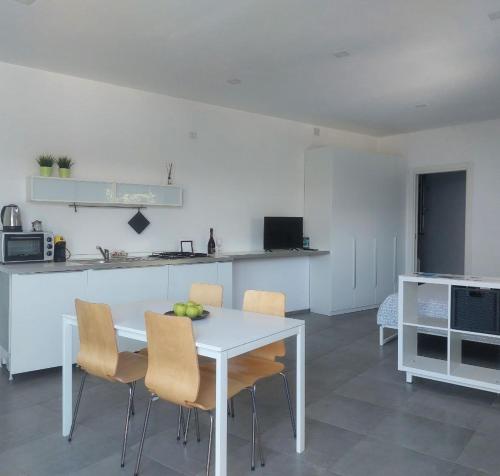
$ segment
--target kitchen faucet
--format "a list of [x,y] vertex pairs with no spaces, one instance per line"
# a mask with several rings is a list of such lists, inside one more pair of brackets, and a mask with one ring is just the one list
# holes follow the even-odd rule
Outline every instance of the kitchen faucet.
[[109,249],[104,249],[100,246],[96,246],[96,249],[99,250],[103,257],[105,262],[109,262],[110,260]]

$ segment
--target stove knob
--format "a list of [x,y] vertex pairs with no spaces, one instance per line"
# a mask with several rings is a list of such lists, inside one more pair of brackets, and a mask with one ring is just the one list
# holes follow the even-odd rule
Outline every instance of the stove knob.
[[50,251],[48,251],[47,250],[46,255],[50,257],[51,255],[52,257],[52,252]]

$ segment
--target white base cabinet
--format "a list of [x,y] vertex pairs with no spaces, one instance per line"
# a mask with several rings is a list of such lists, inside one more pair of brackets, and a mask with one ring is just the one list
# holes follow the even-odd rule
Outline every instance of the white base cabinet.
[[[0,364],[6,363],[11,375],[36,370],[60,366],[62,361],[61,315],[65,313],[74,313],[74,302],[76,298],[113,305],[134,301],[153,299],[167,299],[171,301],[187,300],[190,286],[194,282],[221,284],[224,289],[224,307],[233,307],[232,262],[215,262],[204,264],[189,264],[152,267],[95,270],[15,275],[10,275],[0,272]],[[121,350],[135,351],[144,346],[136,341],[120,338],[118,343]],[[73,345],[75,360],[79,346],[77,332],[75,333]]]
[[192,283],[198,283],[219,284],[223,286],[223,306],[231,308],[233,306],[232,299],[232,263],[228,262],[217,262],[208,264],[195,264],[169,267],[169,277],[168,300],[174,302],[188,300],[189,290]]
[[324,256],[317,257],[270,258],[234,261],[233,266],[233,300],[235,308],[242,309],[244,291],[250,289],[284,292],[286,296],[286,312],[309,310],[309,269],[310,263]]
[[396,290],[398,270],[402,267],[401,235],[403,236],[405,165],[401,159],[363,152],[332,147],[325,147],[307,151],[305,157],[305,205],[304,234],[310,237],[311,247],[329,250],[331,255],[311,260],[310,309],[314,312],[331,315],[378,306],[386,296]]
[[14,374],[53,367],[61,365],[62,357],[62,337],[61,314],[74,312],[74,301],[75,297],[85,296],[87,272],[72,272],[70,273],[55,273],[40,275],[36,274],[11,276],[10,298],[9,341],[9,355],[8,364],[10,373]]

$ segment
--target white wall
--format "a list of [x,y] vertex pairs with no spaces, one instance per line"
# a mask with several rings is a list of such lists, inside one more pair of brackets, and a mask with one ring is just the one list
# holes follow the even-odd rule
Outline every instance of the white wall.
[[[466,258],[465,263],[466,273],[488,276],[500,276],[500,120],[495,120],[394,136],[381,139],[378,145],[382,151],[407,157],[409,169],[407,185],[408,191],[407,202],[410,203],[411,177],[412,169],[423,167],[430,168],[451,167],[455,164],[469,164],[469,180],[466,241]],[[406,240],[406,257],[407,267],[411,265],[412,240]],[[411,210],[407,209],[407,232],[410,228]]]
[[[15,203],[21,206],[25,230],[33,219],[42,219],[45,227],[65,236],[73,253],[94,255],[97,242],[108,248],[121,248],[134,252],[156,249],[177,249],[179,239],[194,239],[196,248],[204,251],[208,238],[208,227],[213,226],[226,251],[262,248],[262,219],[264,215],[303,215],[303,158],[305,149],[312,146],[334,144],[376,151],[378,141],[372,137],[322,128],[320,137],[313,136],[313,126],[233,110],[8,64],[0,63],[0,204]],[[175,162],[175,182],[185,187],[185,205],[182,209],[149,208],[144,213],[152,224],[139,236],[126,224],[134,212],[130,210],[81,209],[75,214],[68,206],[26,203],[26,176],[38,173],[34,158],[41,153],[65,154],[75,159],[74,177],[165,184],[165,162]],[[196,131],[198,139],[190,139],[189,131]]]

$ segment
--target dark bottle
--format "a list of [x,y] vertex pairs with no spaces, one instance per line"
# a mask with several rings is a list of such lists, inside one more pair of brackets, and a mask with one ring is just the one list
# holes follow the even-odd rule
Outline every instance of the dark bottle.
[[208,243],[208,249],[207,251],[209,255],[214,254],[215,254],[216,250],[215,239],[214,241],[213,232],[213,228],[210,228],[210,237]]

